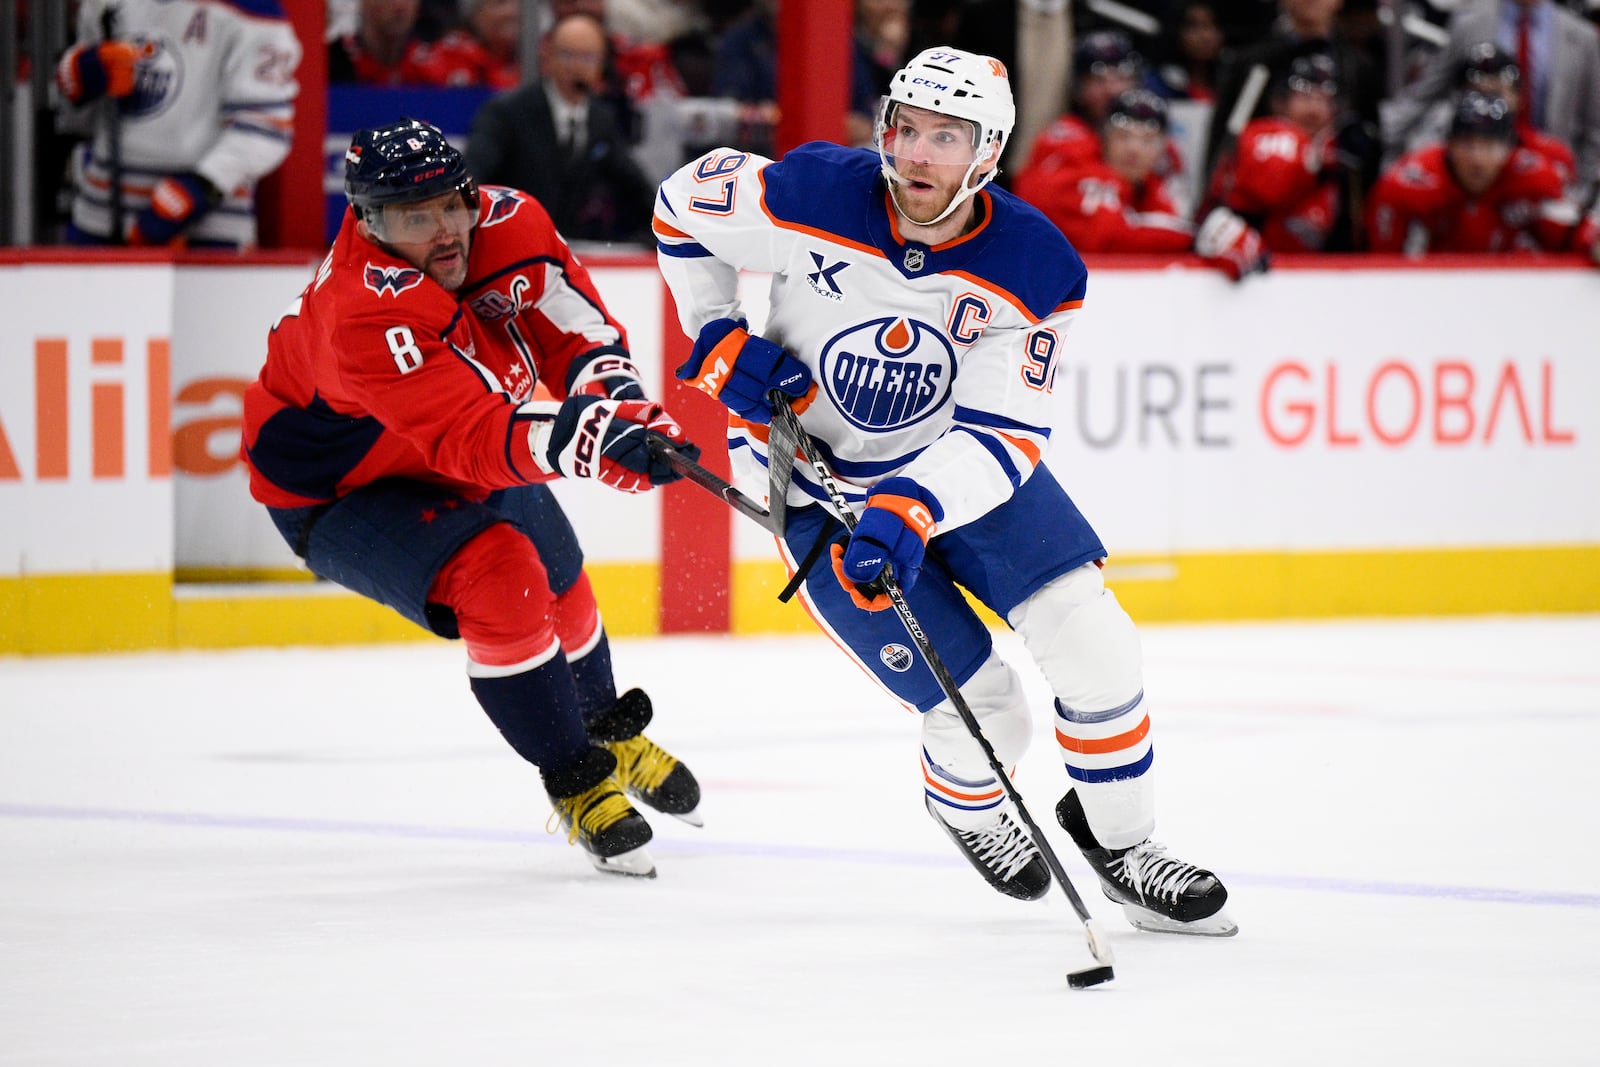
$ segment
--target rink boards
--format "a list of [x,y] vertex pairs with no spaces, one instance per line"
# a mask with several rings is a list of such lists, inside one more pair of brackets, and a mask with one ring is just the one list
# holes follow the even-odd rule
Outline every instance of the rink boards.
[[[1292,261],[1236,287],[1202,268],[1093,264],[1087,303],[1051,368],[1058,413],[1048,461],[1112,550],[1107,576],[1141,621],[1363,615],[1600,610],[1600,277],[1571,259],[1518,266],[1474,259],[1421,268],[1401,260]],[[128,254],[90,262],[69,252],[33,252],[0,259],[0,638],[0,652],[358,641],[417,635],[408,622],[308,579],[249,496],[237,456],[240,395],[260,365],[266,331],[310,275],[309,257],[210,258]],[[613,633],[785,631],[810,625],[798,607],[773,600],[784,577],[767,534],[686,485],[635,498],[586,484],[563,484],[559,493],[584,541],[590,570]],[[637,360],[700,442],[716,448],[721,409],[669,381],[686,348],[671,304],[649,259],[594,260],[595,282],[627,330]],[[746,278],[748,312],[759,327],[766,278]]]

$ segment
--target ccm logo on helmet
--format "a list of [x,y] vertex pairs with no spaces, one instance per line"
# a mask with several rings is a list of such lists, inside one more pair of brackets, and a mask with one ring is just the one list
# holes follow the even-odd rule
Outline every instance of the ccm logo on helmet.
[[927,86],[940,91],[946,91],[950,88],[948,84],[940,83],[928,78],[922,77],[916,77],[911,79],[911,84]]

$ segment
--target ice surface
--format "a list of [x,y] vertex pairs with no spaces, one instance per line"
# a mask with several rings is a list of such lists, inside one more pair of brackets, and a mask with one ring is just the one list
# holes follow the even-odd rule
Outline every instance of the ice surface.
[[1148,689],[1156,735],[1161,840],[1225,876],[1241,935],[1215,941],[1136,933],[1102,897],[1051,815],[1066,780],[1050,738],[1042,680],[1025,669],[1039,728],[1017,782],[1114,944],[1118,980],[1090,991],[1068,991],[1065,972],[1090,964],[1081,928],[1060,893],[1030,905],[993,894],[922,811],[914,722],[821,638],[616,641],[619,681],[646,687],[659,707],[652,735],[690,763],[705,785],[704,830],[656,815],[656,881],[603,877],[543,825],[548,811],[535,774],[508,749],[469,698],[459,645],[0,660],[0,1065],[631,1064],[1594,1064],[1600,984],[1600,617],[1144,628]]

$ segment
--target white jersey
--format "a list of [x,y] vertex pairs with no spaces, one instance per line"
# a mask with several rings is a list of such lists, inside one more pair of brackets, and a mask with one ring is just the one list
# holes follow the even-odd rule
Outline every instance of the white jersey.
[[[1084,299],[1087,269],[1060,231],[1038,211],[1001,189],[979,191],[980,224],[964,237],[932,247],[901,238],[875,152],[814,142],[790,152],[781,161],[721,148],[682,168],[662,184],[654,218],[660,264],[689,337],[715,318],[742,316],[737,296],[737,271],[772,271],[771,308],[764,335],[808,364],[818,385],[817,399],[801,415],[807,431],[819,442],[849,498],[860,501],[869,487],[893,475],[909,477],[935,496],[945,511],[940,532],[967,525],[1004,501],[1033,473],[1050,434],[1051,390],[1069,325]],[[730,418],[729,449],[735,474],[750,486],[765,485],[767,428]],[[797,464],[788,502],[793,507],[827,500],[805,464]]]
[[[222,191],[225,197],[188,233],[191,239],[250,245],[255,241],[254,184],[281,164],[290,148],[301,46],[278,0],[109,0],[115,14],[114,35],[146,50],[138,62],[134,93],[121,102],[121,155],[125,224],[147,206],[152,185],[164,175],[197,172]],[[105,121],[75,160],[74,224],[89,234],[110,233],[110,149]],[[79,9],[78,42],[102,40],[101,17],[108,0],[83,0]]]

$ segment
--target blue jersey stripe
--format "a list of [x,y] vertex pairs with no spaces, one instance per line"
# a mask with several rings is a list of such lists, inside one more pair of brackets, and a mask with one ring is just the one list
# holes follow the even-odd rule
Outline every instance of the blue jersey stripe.
[[1149,769],[1153,762],[1153,746],[1141,760],[1134,763],[1116,767],[1097,769],[1087,769],[1076,767],[1069,763],[1065,765],[1068,774],[1072,779],[1088,783],[1099,783],[1116,781],[1139,777]]

